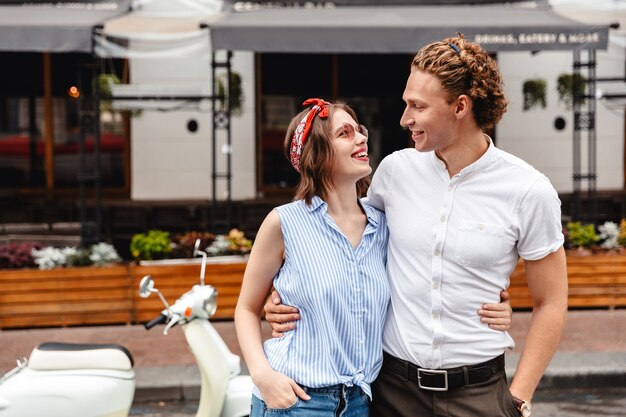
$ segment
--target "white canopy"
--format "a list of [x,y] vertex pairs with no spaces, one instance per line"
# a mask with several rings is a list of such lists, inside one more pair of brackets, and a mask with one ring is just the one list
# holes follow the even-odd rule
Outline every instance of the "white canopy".
[[129,12],[129,0],[123,0],[115,2],[79,5],[47,4],[16,6],[0,6],[0,50],[5,51],[30,52],[92,52],[92,29],[97,26],[114,17]]

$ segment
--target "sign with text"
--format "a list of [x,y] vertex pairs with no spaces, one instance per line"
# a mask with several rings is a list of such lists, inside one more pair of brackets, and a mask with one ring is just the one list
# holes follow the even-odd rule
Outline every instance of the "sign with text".
[[483,31],[469,30],[465,32],[466,37],[475,41],[488,50],[533,50],[535,45],[537,50],[569,50],[578,48],[583,49],[606,49],[608,41],[608,28],[604,28],[595,30],[579,31],[569,29],[560,31],[558,30],[552,30],[546,31],[545,28],[536,30],[526,28],[524,31],[511,31],[501,30],[493,31],[487,30]]
[[[437,5],[466,5],[514,3],[520,2],[517,0],[508,1],[498,0],[334,0],[330,1],[318,0],[289,0],[277,1],[267,0],[249,1],[227,0],[224,2],[240,7],[311,7],[330,6],[334,5],[341,6],[379,6],[402,5],[422,6]],[[540,0],[536,3],[547,3],[547,0]]]

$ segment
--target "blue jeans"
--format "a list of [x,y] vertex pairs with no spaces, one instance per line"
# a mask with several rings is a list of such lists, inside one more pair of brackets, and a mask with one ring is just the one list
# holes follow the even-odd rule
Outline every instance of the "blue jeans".
[[268,408],[262,400],[253,395],[250,417],[282,416],[289,417],[368,417],[369,403],[369,397],[357,386],[334,385],[329,387],[316,388],[302,387],[312,399],[307,401],[297,398],[296,403],[288,408],[284,409],[280,409]]

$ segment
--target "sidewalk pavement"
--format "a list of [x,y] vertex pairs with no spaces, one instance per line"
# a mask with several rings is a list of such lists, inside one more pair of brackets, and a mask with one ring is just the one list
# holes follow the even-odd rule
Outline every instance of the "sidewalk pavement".
[[[43,342],[94,343],[116,343],[125,346],[132,354],[135,362],[136,384],[135,402],[159,400],[196,400],[200,395],[200,376],[193,357],[186,344],[181,328],[173,328],[166,337],[162,332],[162,325],[147,332],[141,325],[120,325],[37,329],[0,330],[0,375],[14,367],[16,358],[29,355],[35,346]],[[539,385],[539,389],[560,388],[579,388],[626,387],[626,309],[606,310],[574,310],[569,312],[567,326],[557,352]],[[515,350],[506,354],[506,374],[512,377],[525,341],[525,336],[532,315],[528,312],[514,312],[513,323],[510,333],[516,342]],[[232,351],[241,356],[232,321],[215,321],[214,325]],[[264,335],[270,337],[269,327],[265,322],[263,326]],[[247,371],[242,359],[242,370]]]

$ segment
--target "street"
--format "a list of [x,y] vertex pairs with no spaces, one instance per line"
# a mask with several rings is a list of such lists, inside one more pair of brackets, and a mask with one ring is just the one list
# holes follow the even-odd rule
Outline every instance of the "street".
[[[542,390],[537,392],[535,396],[535,407],[533,411],[533,417],[624,417],[626,413],[626,387],[613,389],[591,390],[570,389],[558,390]],[[133,406],[130,415],[136,417],[195,417],[197,402],[159,402],[138,404]]]

